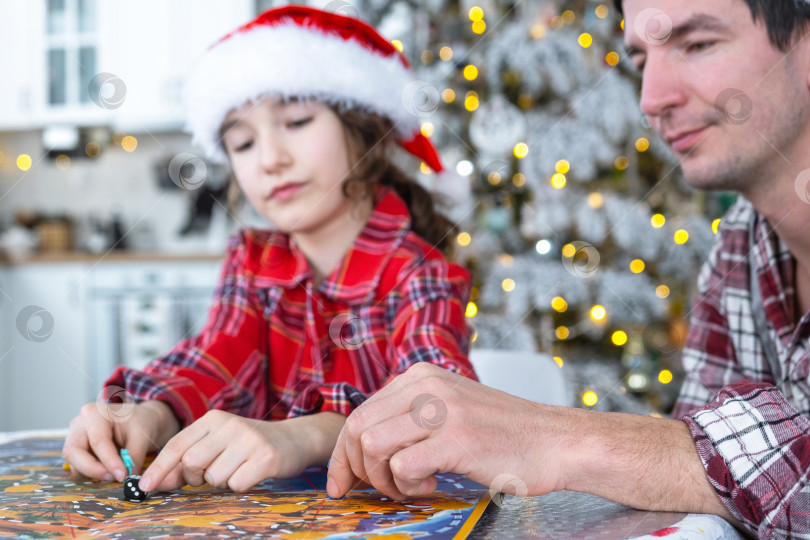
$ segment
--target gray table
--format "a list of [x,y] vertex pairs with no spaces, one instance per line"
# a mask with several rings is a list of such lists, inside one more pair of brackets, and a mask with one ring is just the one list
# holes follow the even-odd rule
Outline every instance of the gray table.
[[[634,538],[699,539],[703,540],[744,538],[729,524],[718,516],[665,512],[652,512],[636,510],[590,494],[565,491],[538,497],[519,498],[506,496],[498,505],[492,501],[468,538],[475,539],[571,539],[617,539]],[[666,536],[646,536],[669,527],[673,530]]]

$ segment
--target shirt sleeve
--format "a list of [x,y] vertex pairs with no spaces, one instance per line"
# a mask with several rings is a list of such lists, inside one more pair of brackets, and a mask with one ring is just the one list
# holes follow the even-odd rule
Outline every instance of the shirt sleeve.
[[468,272],[460,266],[443,260],[437,260],[421,264],[404,282],[393,326],[393,340],[395,348],[394,365],[391,375],[386,383],[418,362],[428,362],[477,381],[474,370],[468,357],[473,328],[467,324],[465,314],[470,292],[470,280]]
[[[469,273],[462,267],[443,260],[425,261],[404,278],[400,284],[387,298],[388,307],[393,313],[387,359],[387,375],[374,391],[379,389],[417,362],[429,362],[475,380],[476,376],[468,357],[472,329],[466,323],[465,312],[470,290]],[[360,390],[348,382],[319,384],[308,388],[299,395],[290,411],[290,417],[303,415],[321,411],[333,411],[347,416],[374,392]]]
[[713,248],[708,259],[702,268],[698,280],[698,289],[692,308],[689,328],[682,356],[682,361],[686,376],[672,413],[673,418],[679,419],[692,410],[702,407],[710,402],[725,385],[742,380],[743,376],[738,364],[726,314],[723,309],[722,296],[725,285],[726,271],[719,266],[724,263],[719,260],[723,244],[721,239]]
[[122,387],[133,401],[160,400],[169,404],[183,425],[188,425],[212,409],[221,409],[246,417],[261,418],[267,403],[266,375],[263,371],[266,365],[263,342],[266,338],[263,317],[249,297],[250,278],[243,270],[245,247],[244,238],[240,235],[231,240],[206,324],[200,334],[180,342],[167,355],[154,359],[141,371],[120,366],[106,382],[105,387]]
[[732,514],[761,538],[790,538],[810,533],[810,420],[802,415],[787,401],[779,390],[770,384],[743,381],[725,387],[707,406],[684,418],[692,433],[709,478],[718,495]]

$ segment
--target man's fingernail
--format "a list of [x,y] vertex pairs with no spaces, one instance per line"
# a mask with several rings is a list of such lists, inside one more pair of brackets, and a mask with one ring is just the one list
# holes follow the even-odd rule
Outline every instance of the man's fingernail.
[[102,478],[103,481],[109,482],[113,480],[113,476],[109,473],[105,473],[105,474]]
[[115,479],[116,477],[117,481],[121,482],[124,480],[125,476],[124,472],[122,470],[118,469],[114,471]]

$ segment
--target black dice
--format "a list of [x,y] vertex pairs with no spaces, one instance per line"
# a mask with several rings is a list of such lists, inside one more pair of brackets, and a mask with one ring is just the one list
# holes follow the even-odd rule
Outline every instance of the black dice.
[[139,481],[142,476],[136,475],[130,475],[125,478],[123,487],[125,499],[136,502],[144,501],[147,497],[148,494],[139,488]]

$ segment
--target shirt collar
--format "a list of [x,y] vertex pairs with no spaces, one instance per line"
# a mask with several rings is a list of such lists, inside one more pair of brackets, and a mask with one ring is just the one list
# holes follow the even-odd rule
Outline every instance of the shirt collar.
[[[365,301],[375,289],[383,269],[403,237],[410,229],[411,220],[406,204],[392,188],[385,187],[377,191],[378,201],[368,221],[346,254],[330,275],[320,283],[319,288],[322,294],[334,300],[350,304]],[[254,274],[254,284],[258,287],[269,287],[278,286],[288,289],[305,284],[313,278],[307,259],[287,234],[273,234],[264,238],[266,244],[261,251],[261,256]]]

